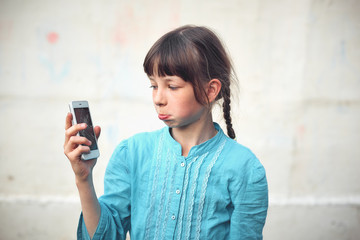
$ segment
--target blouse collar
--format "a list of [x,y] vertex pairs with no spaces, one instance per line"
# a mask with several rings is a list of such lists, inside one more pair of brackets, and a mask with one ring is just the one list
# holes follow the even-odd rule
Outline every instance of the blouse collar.
[[[219,125],[219,124],[214,122],[214,126],[217,131],[216,135],[210,139],[198,145],[193,146],[190,150],[188,156],[185,158],[191,158],[202,155],[203,154],[209,152],[216,151],[217,147],[220,143],[226,136]],[[173,152],[176,156],[180,156],[182,155],[182,151],[180,143],[179,143],[171,136],[169,127],[165,127],[164,129],[165,133],[165,143],[169,148],[173,150]]]

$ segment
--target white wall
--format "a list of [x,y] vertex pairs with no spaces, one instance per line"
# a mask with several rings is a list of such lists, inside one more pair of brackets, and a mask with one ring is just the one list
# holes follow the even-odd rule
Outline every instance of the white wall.
[[263,0],[237,1],[233,0],[133,1],[89,1],[1,0],[0,6],[0,239],[74,239],[80,208],[72,170],[63,153],[64,121],[68,109],[67,103],[72,100],[88,99],[90,103],[94,122],[103,128],[100,144],[101,156],[95,169],[95,183],[99,196],[103,191],[102,182],[106,165],[114,147],[123,139],[137,132],[153,130],[163,126],[153,110],[148,81],[142,69],[142,61],[147,51],[157,38],[169,30],[184,24],[206,25],[214,29],[222,37],[230,52],[240,80],[239,103],[233,114],[238,141],[250,147],[259,157],[267,170],[270,194],[270,208],[263,239],[359,239],[360,209],[360,1],[354,0]]

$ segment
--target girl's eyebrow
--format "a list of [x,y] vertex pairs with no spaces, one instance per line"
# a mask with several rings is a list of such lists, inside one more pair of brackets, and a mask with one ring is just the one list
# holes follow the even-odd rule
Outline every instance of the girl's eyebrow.
[[163,79],[167,82],[175,81],[176,80],[168,77],[166,77]]
[[[166,82],[174,82],[178,81],[170,76],[164,76],[166,77],[161,77],[160,79],[165,81]],[[156,80],[154,76],[150,76],[148,77],[150,81],[155,81],[156,83]]]
[[157,82],[155,78],[156,77],[150,76],[148,77],[150,81],[155,82]]

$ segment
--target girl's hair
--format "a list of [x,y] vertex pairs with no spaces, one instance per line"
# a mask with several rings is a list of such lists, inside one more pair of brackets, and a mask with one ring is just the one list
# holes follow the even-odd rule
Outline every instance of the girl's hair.
[[197,101],[203,105],[210,104],[205,91],[204,85],[212,79],[218,79],[221,83],[221,89],[216,100],[223,99],[223,114],[227,127],[227,133],[230,138],[235,139],[235,133],[232,126],[232,122],[230,114],[230,82],[236,80],[231,62],[220,40],[215,33],[205,27],[186,25],[169,32],[160,38],[151,48],[145,58],[143,65],[145,73],[149,76],[157,75],[162,77],[175,75],[192,84],[194,88],[194,93]]

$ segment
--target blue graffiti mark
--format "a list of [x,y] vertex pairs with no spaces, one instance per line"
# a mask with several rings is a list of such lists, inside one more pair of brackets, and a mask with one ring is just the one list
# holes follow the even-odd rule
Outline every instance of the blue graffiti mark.
[[338,104],[336,107],[336,109],[337,113],[341,114],[344,115],[342,114],[347,114],[348,112],[349,107],[345,104]]
[[348,60],[347,51],[347,44],[346,40],[342,39],[341,39],[333,50],[333,53],[331,59],[329,59],[329,64],[322,70],[317,79],[317,83],[320,84],[318,85],[323,84],[328,80],[329,76],[333,76],[337,74],[342,74],[346,73],[351,75],[352,76],[356,76],[352,79],[354,79],[358,82],[360,82],[360,72],[357,67],[356,67]]
[[[129,54],[125,54],[121,59],[114,63],[113,72],[112,76],[109,79],[102,95],[104,98],[113,96],[114,95],[128,96],[132,96],[134,92],[133,90],[134,84],[132,80],[133,78],[131,71],[128,69],[131,69]],[[126,86],[126,88],[123,87]]]
[[103,73],[103,67],[101,63],[101,59],[97,56],[95,55],[93,56],[89,56],[88,58],[91,63],[95,65],[95,69],[97,70],[97,74],[99,74],[99,75]]
[[70,71],[70,65],[69,61],[68,61],[63,64],[61,69],[57,72],[55,69],[55,64],[44,56],[40,56],[40,61],[45,67],[48,70],[50,77],[51,80],[57,83],[61,83],[62,82],[64,78],[68,76]]

